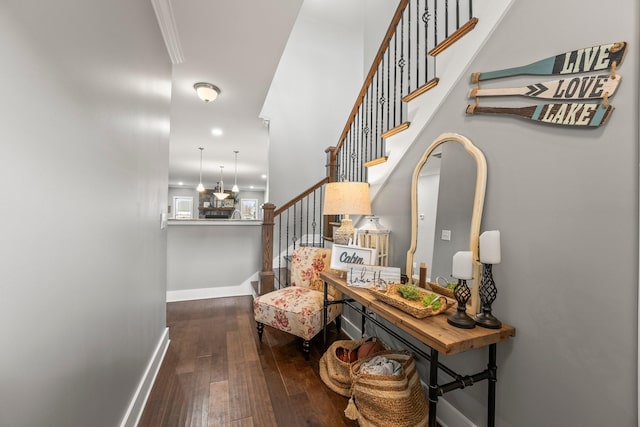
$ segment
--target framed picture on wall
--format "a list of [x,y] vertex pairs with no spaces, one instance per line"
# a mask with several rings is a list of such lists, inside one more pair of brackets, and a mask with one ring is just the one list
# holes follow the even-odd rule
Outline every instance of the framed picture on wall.
[[258,219],[257,215],[258,205],[258,199],[240,199],[240,209],[241,219]]

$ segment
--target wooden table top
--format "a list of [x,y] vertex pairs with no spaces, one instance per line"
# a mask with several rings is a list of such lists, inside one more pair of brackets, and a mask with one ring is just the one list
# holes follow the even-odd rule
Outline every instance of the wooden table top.
[[320,272],[320,277],[345,295],[353,299],[365,307],[411,335],[442,354],[451,355],[503,341],[515,336],[515,328],[503,322],[501,329],[489,329],[478,326],[472,329],[465,329],[454,327],[447,322],[447,317],[457,309],[455,305],[439,315],[419,319],[379,300],[366,289],[347,286],[345,279],[341,278],[339,274],[331,271]]

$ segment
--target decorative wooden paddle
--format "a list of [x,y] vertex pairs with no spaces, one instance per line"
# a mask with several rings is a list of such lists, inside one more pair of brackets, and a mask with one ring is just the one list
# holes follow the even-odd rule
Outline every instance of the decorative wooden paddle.
[[469,105],[466,110],[467,114],[499,114],[514,115],[523,118],[535,121],[559,125],[576,126],[597,127],[604,124],[614,109],[612,105],[601,103],[551,103],[524,107],[481,107],[477,105]]
[[471,81],[474,83],[485,80],[526,74],[533,75],[556,75],[573,74],[594,71],[608,70],[620,65],[623,60],[627,45],[627,42],[616,42],[570,51],[523,66],[481,73],[480,71],[472,74]]
[[603,74],[601,75],[590,75],[544,82],[521,87],[503,88],[473,88],[469,93],[469,97],[496,96],[507,96],[516,95],[537,98],[561,100],[580,99],[599,99],[612,96],[616,90],[621,80],[621,75],[616,75]]

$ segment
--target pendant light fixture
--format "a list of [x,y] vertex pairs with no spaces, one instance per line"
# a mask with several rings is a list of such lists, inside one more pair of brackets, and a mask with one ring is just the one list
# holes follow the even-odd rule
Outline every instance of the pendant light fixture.
[[215,192],[214,195],[218,200],[222,200],[228,198],[229,194],[224,192],[223,175],[223,170],[224,166],[220,165],[221,174],[221,178],[219,184],[218,192]]
[[234,186],[232,187],[232,191],[233,193],[237,193],[239,192],[239,188],[237,184],[237,158],[239,151],[235,150],[234,149],[235,157],[235,175]]
[[200,178],[199,183],[196,189],[197,189],[198,192],[203,192],[205,189],[202,182],[202,156],[204,148],[203,147],[199,147],[200,153]]

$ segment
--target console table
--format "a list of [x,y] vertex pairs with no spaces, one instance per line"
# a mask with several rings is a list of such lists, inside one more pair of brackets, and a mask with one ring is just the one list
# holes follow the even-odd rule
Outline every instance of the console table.
[[[325,281],[324,294],[324,311],[323,320],[325,349],[327,342],[327,308],[333,304],[345,304],[361,314],[363,326],[366,318],[403,343],[412,351],[429,361],[429,388],[428,392],[429,408],[428,427],[436,427],[436,411],[438,399],[444,393],[474,385],[477,381],[488,380],[488,426],[493,427],[495,423],[495,388],[497,380],[496,351],[496,344],[515,336],[515,328],[503,323],[501,329],[487,329],[478,326],[472,329],[461,329],[447,323],[447,316],[455,310],[455,306],[443,313],[422,319],[418,319],[377,299],[366,289],[347,286],[346,281],[338,273],[331,271],[320,272],[320,277]],[[488,346],[488,365],[484,371],[470,375],[460,375],[440,362],[439,355],[451,355]],[[428,347],[428,352],[417,346],[400,335],[394,330],[378,320],[376,316],[386,320]],[[343,294],[343,299],[335,301],[329,301],[327,291],[330,284]],[[454,380],[444,384],[438,384],[437,371],[442,370]]]

